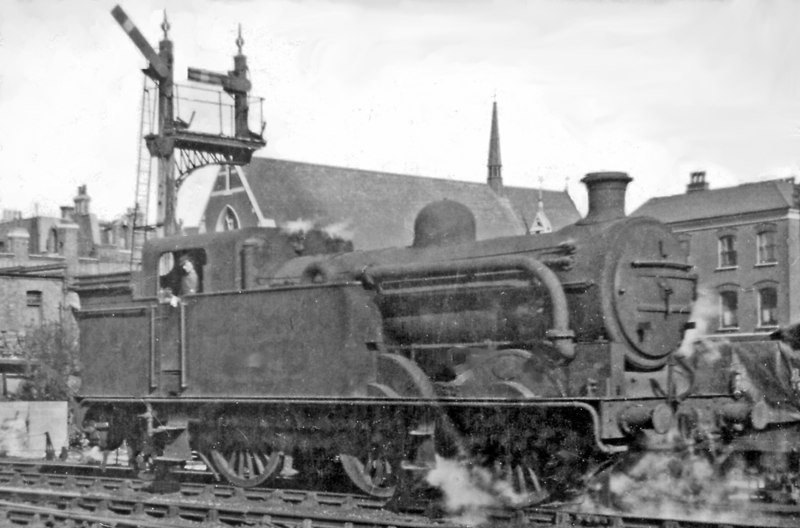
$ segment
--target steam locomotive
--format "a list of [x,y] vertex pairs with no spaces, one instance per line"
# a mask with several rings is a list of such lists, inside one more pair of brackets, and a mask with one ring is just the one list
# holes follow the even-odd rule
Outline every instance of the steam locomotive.
[[[305,478],[323,486],[337,478],[366,494],[386,498],[420,486],[438,457],[455,458],[485,468],[513,490],[516,503],[525,504],[563,496],[585,485],[584,475],[623,451],[703,443],[751,453],[778,445],[762,436],[792,430],[798,417],[760,385],[734,353],[677,354],[696,295],[697,280],[682,248],[666,226],[653,219],[625,217],[626,173],[606,172],[586,175],[590,210],[585,218],[557,232],[476,241],[474,215],[463,205],[447,200],[428,205],[417,215],[412,247],[353,252],[350,244],[312,230],[303,237],[273,228],[256,228],[148,241],[139,273],[81,278],[77,285],[83,306],[78,312],[82,374],[80,421],[104,450],[114,450],[125,442],[138,465],[200,457],[219,476],[240,487],[256,486],[283,478]],[[193,262],[192,290],[183,292],[181,262]],[[778,350],[761,348],[747,356],[751,367]],[[775,380],[789,375],[775,370]]]

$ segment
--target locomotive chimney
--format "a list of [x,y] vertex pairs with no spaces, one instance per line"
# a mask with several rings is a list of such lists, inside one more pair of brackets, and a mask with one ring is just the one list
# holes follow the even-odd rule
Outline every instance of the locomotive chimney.
[[587,174],[581,181],[587,186],[589,207],[587,216],[577,223],[582,224],[591,224],[615,220],[625,217],[625,199],[626,187],[632,179],[624,172],[599,172]]

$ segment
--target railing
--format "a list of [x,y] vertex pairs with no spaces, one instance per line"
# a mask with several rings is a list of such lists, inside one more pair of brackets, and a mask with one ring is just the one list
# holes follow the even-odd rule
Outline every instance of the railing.
[[[235,129],[234,125],[235,111],[232,96],[220,89],[203,87],[194,85],[184,85],[174,84],[174,105],[176,121],[190,126],[191,131],[235,137]],[[261,133],[264,122],[263,113],[263,97],[248,97],[249,110],[248,119],[248,127],[252,132]]]

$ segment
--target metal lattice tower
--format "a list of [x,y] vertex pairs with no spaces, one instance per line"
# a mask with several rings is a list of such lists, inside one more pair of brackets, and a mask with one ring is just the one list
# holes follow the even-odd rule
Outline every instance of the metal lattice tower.
[[131,270],[141,263],[141,251],[148,234],[153,228],[148,224],[151,195],[152,159],[145,140],[146,136],[152,134],[154,130],[153,125],[155,118],[155,108],[153,104],[153,96],[156,87],[148,77],[144,74],[141,105],[140,127],[138,141],[138,155],[137,159],[135,201],[131,226]]

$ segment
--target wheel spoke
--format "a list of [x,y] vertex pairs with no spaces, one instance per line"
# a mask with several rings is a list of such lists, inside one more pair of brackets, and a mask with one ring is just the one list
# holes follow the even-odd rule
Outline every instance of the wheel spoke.
[[[257,452],[255,453],[254,454],[254,459],[257,471],[259,475],[263,474],[265,471],[265,467],[261,459],[262,455],[261,453]],[[272,456],[276,456],[278,455],[274,455]]]
[[340,454],[339,459],[345,471],[352,483],[362,491],[370,495],[381,498],[388,498],[395,494],[395,486],[387,484],[387,476],[390,472],[390,467],[389,462],[381,458],[374,460],[368,459],[366,467],[358,458],[352,455],[344,454]]
[[272,476],[280,464],[280,454],[276,452],[270,454],[259,449],[250,447],[251,448],[234,448],[229,452],[212,448],[209,453],[209,458],[218,472],[229,482],[237,486],[246,487],[258,486]]
[[540,482],[537,475],[532,469],[528,467],[527,469],[529,478],[534,487],[534,491],[540,495],[543,491]]
[[238,450],[238,464],[237,475],[241,478],[246,478],[245,467],[245,462],[246,452],[243,450]]
[[253,453],[248,450],[247,454],[246,461],[247,476],[253,477],[257,475],[253,472]]
[[508,463],[504,468],[504,479],[509,485],[516,495],[510,501],[512,506],[519,507],[526,507],[540,502],[547,498],[548,494],[543,491],[538,478],[532,467],[524,464],[516,464],[513,467]]
[[516,477],[518,484],[519,489],[519,493],[523,495],[528,495],[528,490],[526,482],[525,473],[523,468],[521,465],[517,465],[515,469]]

